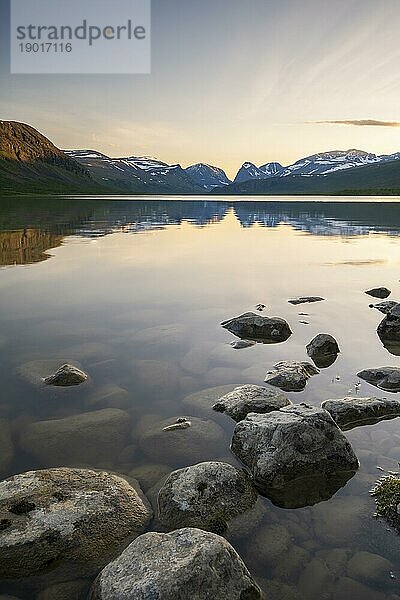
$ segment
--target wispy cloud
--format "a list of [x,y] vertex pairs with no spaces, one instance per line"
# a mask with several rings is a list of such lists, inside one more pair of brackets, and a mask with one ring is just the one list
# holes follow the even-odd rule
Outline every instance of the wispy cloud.
[[348,120],[335,120],[315,121],[311,123],[316,124],[336,124],[340,125],[363,126],[388,127],[400,127],[400,121],[389,121],[369,119],[350,119]]

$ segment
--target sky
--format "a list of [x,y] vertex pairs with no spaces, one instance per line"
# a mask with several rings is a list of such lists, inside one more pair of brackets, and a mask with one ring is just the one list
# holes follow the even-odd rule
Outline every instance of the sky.
[[380,154],[400,151],[400,38],[398,32],[400,17],[400,0],[211,0],[152,0],[152,70],[150,75],[9,75],[9,0],[0,0],[0,118],[26,122],[37,128],[59,147],[96,149],[110,156],[150,155],[170,163],[190,164],[204,162],[222,167],[232,177],[245,160],[260,165],[273,160],[287,165],[304,156],[325,150],[357,148]]

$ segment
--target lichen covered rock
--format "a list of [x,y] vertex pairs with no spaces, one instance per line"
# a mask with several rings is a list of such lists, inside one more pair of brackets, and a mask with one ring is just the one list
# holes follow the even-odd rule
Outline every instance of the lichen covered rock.
[[337,424],[343,429],[350,429],[359,425],[375,423],[383,419],[388,419],[400,416],[400,401],[390,398],[383,398],[369,397],[365,398],[355,397],[347,397],[343,399],[333,399],[322,402],[321,407],[329,412]]

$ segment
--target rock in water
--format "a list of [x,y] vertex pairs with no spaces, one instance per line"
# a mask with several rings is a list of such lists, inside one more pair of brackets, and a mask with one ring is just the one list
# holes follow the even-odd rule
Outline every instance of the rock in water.
[[[331,486],[329,480],[333,480],[333,488],[341,481],[342,485],[358,468],[358,461],[350,444],[326,410],[301,404],[294,406],[286,407],[266,415],[250,414],[242,421],[237,424],[233,436],[231,446],[232,451],[251,471],[255,484],[262,494],[270,498],[278,504],[290,507],[301,506],[310,501],[315,491],[317,499],[323,499],[324,495],[329,496]],[[313,482],[318,489],[311,489]]]
[[231,392],[223,396],[213,405],[213,409],[218,412],[225,413],[237,422],[245,418],[250,413],[267,413],[291,404],[290,400],[282,393],[272,387],[266,387],[248,384],[236,388]]
[[257,493],[251,481],[245,473],[232,465],[220,462],[205,462],[175,471],[170,474],[158,493],[158,517],[163,526],[170,530],[186,527],[196,527],[220,534],[224,533],[231,520],[248,510],[256,503]]
[[80,385],[88,379],[88,375],[78,368],[68,364],[64,364],[53,374],[43,380],[48,385],[63,387],[73,386]]
[[306,347],[307,353],[314,362],[317,367],[324,368],[331,366],[335,362],[340,351],[338,344],[334,337],[328,334],[318,334]]
[[383,390],[393,392],[400,392],[400,367],[379,367],[381,368],[367,369],[362,371],[357,374],[358,377]]
[[377,514],[381,517],[385,518],[389,523],[400,535],[400,474],[396,475],[392,474],[384,477],[378,481],[375,487],[371,492],[375,499],[377,506]]
[[322,402],[321,407],[329,412],[341,429],[351,429],[359,425],[372,424],[384,419],[394,418],[400,415],[400,401],[392,399],[370,397],[364,398],[354,397],[347,397],[343,399],[333,399]]
[[275,364],[273,370],[268,371],[265,380],[266,383],[279,388],[286,392],[295,391],[302,391],[305,387],[307,382],[310,377],[318,374],[319,370],[311,364],[307,362],[293,361],[282,361]]
[[326,300],[324,298],[320,297],[308,296],[310,297],[300,297],[292,299],[289,299],[288,302],[293,305],[298,305],[306,303],[314,303]]
[[50,568],[62,577],[73,572],[76,577],[93,574],[115,557],[124,545],[142,532],[152,516],[151,507],[135,481],[136,490],[124,479],[113,474],[88,470],[62,468],[27,472],[0,482],[0,521],[1,525],[0,542],[0,578],[20,578],[42,573]]
[[266,317],[250,312],[221,323],[222,327],[226,329],[235,335],[243,339],[259,341],[270,343],[274,343],[286,341],[292,334],[289,324],[283,319],[278,317]]
[[374,308],[378,310],[384,314],[388,314],[395,306],[399,306],[399,303],[398,303],[394,301],[384,301],[379,303],[370,305],[370,308]]
[[171,418],[154,424],[141,436],[139,443],[143,452],[153,460],[173,465],[186,466],[191,463],[206,459],[213,458],[221,452],[225,435],[223,429],[217,424],[209,420],[191,416],[184,419],[191,423],[191,427],[170,427],[177,424],[177,418]]
[[243,562],[232,546],[220,536],[197,529],[185,528],[167,534],[161,533],[148,533],[139,537],[127,547],[120,557],[103,569],[93,585],[89,600],[129,600],[133,599],[188,600],[261,600],[263,596],[261,590],[252,578]]
[[236,340],[232,342],[231,341],[230,346],[233,348],[238,350],[243,349],[245,349],[253,346],[257,343],[255,341],[247,340]]
[[370,296],[373,297],[381,299],[386,299],[391,293],[391,292],[388,288],[384,287],[377,287],[379,288],[374,288],[366,291],[365,293]]
[[388,342],[395,342],[400,343],[400,304],[396,304],[387,314],[386,316],[379,325],[377,331],[378,335],[383,343]]
[[21,444],[25,450],[34,456],[44,465],[59,466],[67,464],[71,466],[80,466],[84,465],[104,467],[117,458],[120,453],[129,442],[130,418],[128,413],[121,409],[109,409],[87,412],[55,420],[40,421],[29,424],[21,440]]

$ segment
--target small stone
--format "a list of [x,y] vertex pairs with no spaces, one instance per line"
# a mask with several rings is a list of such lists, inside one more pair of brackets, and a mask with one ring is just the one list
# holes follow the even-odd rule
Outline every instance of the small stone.
[[62,387],[75,386],[80,385],[88,379],[88,375],[78,368],[68,364],[64,364],[53,374],[43,379],[46,385],[50,385]]
[[290,400],[281,392],[272,387],[265,387],[248,384],[237,388],[222,397],[213,405],[213,409],[218,412],[225,413],[237,422],[245,418],[250,413],[267,413],[291,404]]
[[304,389],[309,378],[319,373],[319,370],[314,366],[308,362],[294,361],[282,361],[275,364],[273,370],[268,371],[264,381],[270,385],[275,386],[286,392],[295,391],[301,391]]
[[233,547],[223,538],[215,534],[197,529],[185,528],[168,533],[148,533],[139,537],[113,562],[103,569],[93,585],[89,600],[126,600],[136,598],[159,598],[163,600],[189,600],[197,598],[207,600],[262,600],[262,593]]
[[374,288],[366,291],[365,293],[370,296],[381,299],[385,299],[389,296],[390,296],[391,292],[388,288],[384,287],[377,287],[379,288]]
[[239,337],[247,340],[260,341],[268,343],[276,343],[285,341],[293,334],[288,324],[284,319],[277,317],[266,317],[249,312],[221,323],[222,327]]
[[238,350],[248,348],[253,346],[257,344],[256,343],[255,341],[247,340],[236,340],[232,342],[231,341],[230,346],[233,348]]
[[293,305],[298,305],[306,303],[314,303],[318,302],[323,301],[326,299],[324,298],[315,296],[311,296],[307,297],[300,297],[292,299],[289,299],[288,302]]
[[176,422],[171,425],[164,427],[162,430],[167,432],[181,429],[182,430],[191,427],[191,421],[187,420],[185,417],[181,417],[176,420]]

